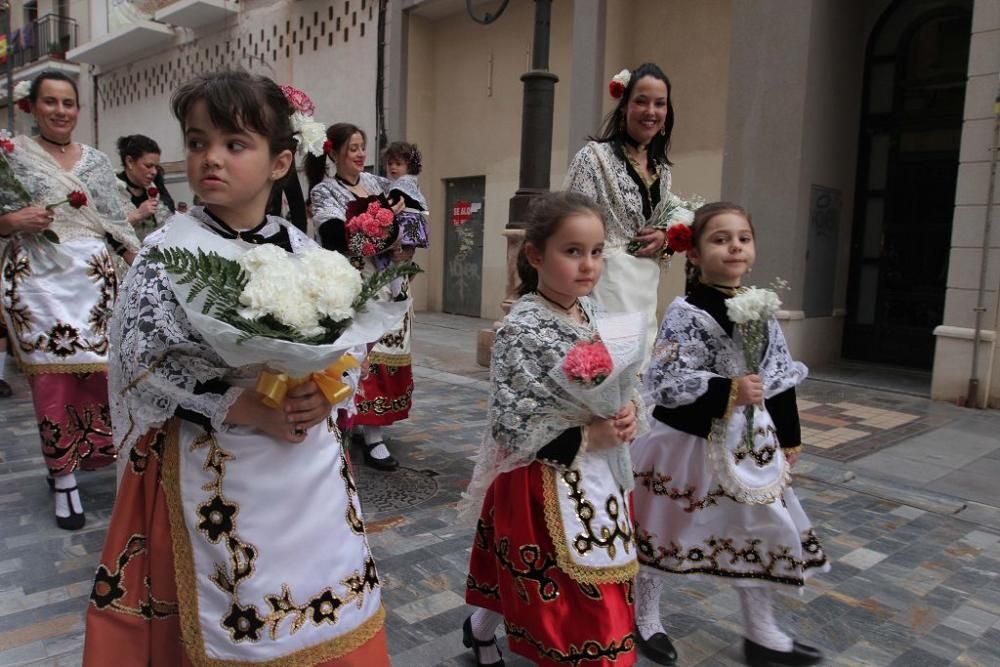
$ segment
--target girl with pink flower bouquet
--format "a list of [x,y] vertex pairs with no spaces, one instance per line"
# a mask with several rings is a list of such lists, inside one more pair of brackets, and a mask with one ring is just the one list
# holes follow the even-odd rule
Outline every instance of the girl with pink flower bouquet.
[[504,664],[495,639],[495,630],[503,620],[510,649],[538,664],[632,665],[635,661],[631,584],[638,567],[628,506],[633,477],[627,447],[639,429],[637,372],[644,359],[645,326],[642,314],[604,316],[589,296],[602,273],[605,232],[603,213],[586,195],[567,192],[545,195],[534,203],[518,262],[519,296],[497,333],[492,356],[489,424],[470,485],[459,510],[465,516],[479,512],[467,581],[466,601],[477,608],[464,624],[463,643],[474,651],[477,665]]

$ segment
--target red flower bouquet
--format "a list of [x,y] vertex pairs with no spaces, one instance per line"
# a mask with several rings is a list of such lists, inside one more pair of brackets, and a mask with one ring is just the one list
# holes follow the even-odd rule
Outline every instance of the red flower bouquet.
[[581,342],[570,349],[563,363],[563,372],[572,383],[592,387],[600,385],[611,373],[614,367],[613,361],[606,347],[599,338],[589,342]]
[[378,196],[372,196],[356,200],[348,204],[346,211],[346,233],[348,250],[351,255],[370,257],[380,254],[394,243],[399,233],[399,227],[395,220],[395,215],[384,199]]

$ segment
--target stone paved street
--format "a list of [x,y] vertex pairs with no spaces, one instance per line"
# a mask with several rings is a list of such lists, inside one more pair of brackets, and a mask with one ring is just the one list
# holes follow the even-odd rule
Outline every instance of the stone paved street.
[[[1000,413],[964,410],[914,397],[810,380],[801,391],[807,453],[799,467],[795,486],[833,561],[833,570],[814,579],[800,595],[782,592],[778,599],[779,620],[805,641],[825,648],[833,665],[982,666],[1000,664],[1000,498],[994,483],[1000,470]],[[486,373],[473,364],[473,333],[484,321],[421,314],[416,325],[416,389],[412,419],[390,429],[391,447],[405,468],[392,475],[357,469],[370,538],[383,581],[389,643],[395,666],[474,665],[470,652],[461,646],[461,624],[468,612],[462,600],[471,529],[455,524],[453,507],[468,478],[485,420]],[[16,376],[15,397],[0,404],[0,665],[79,665],[85,606],[113,499],[113,474],[109,471],[79,475],[89,526],[78,534],[59,531],[54,524],[26,384]],[[741,629],[737,594],[723,582],[676,577],[664,598],[662,613],[681,655],[679,665],[739,665]],[[529,664],[507,655],[509,665]]]

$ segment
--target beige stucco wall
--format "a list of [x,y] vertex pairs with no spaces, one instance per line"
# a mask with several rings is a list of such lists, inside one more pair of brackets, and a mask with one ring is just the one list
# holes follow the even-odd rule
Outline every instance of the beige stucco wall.
[[[968,383],[971,372],[974,325],[982,255],[990,169],[990,153],[995,115],[993,107],[1000,67],[1000,4],[993,0],[976,0],[974,6],[962,140],[946,295],[944,323],[937,329],[932,398],[962,403],[968,394]],[[985,340],[981,343],[978,367],[979,389],[977,404],[1000,408],[1000,357],[997,353],[996,331],[1000,330],[997,295],[1000,290],[1000,205],[1000,187],[995,187],[992,215],[992,230],[987,241],[987,264],[982,323]]]
[[[521,75],[528,69],[534,3],[511,3],[500,19],[487,27],[472,22],[463,9],[433,21],[414,14],[408,17],[407,90],[407,139],[420,145],[426,167],[419,179],[431,212],[431,247],[421,263],[428,271],[414,286],[415,308],[438,311],[442,308],[445,222],[444,179],[471,176],[486,176],[482,296],[482,316],[496,318],[501,316],[500,303],[505,295],[506,271],[506,240],[501,234],[507,221],[509,201],[517,189],[522,97]],[[558,188],[565,170],[568,107],[572,5],[562,1],[553,5],[550,57],[550,69],[560,77],[555,94],[552,166],[552,185]]]
[[[511,3],[502,18],[490,26],[475,25],[463,11],[431,20],[412,13],[407,18],[407,139],[420,145],[427,166],[420,180],[432,212],[432,248],[417,259],[428,271],[414,286],[415,308],[440,311],[442,301],[444,254],[444,178],[486,175],[486,219],[482,300],[482,317],[500,318],[506,280],[506,239],[501,235],[507,221],[509,199],[517,188],[522,90],[520,76],[528,66],[533,14],[533,3]],[[604,81],[622,69],[650,61],[660,64],[673,82],[676,120],[671,151],[676,190],[716,198],[720,191],[725,127],[730,0],[707,0],[695,3],[678,0],[610,0],[606,3]],[[556,86],[551,183],[554,190],[561,186],[570,157],[568,153],[569,79],[571,68],[572,2],[553,3],[550,67],[561,79]],[[665,273],[660,289],[662,307],[683,288],[683,259]],[[715,34],[712,49],[691,49],[690,34]],[[491,53],[493,58],[492,97],[486,91]],[[605,95],[605,113],[613,109],[613,100]]]

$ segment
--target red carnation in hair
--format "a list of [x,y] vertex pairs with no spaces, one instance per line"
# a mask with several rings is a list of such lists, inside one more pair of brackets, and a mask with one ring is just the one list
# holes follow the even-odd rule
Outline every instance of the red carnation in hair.
[[150,186],[147,190],[147,194],[149,198],[153,198],[155,199],[158,195],[159,194],[158,189],[154,186]]
[[622,83],[618,81],[612,80],[609,84],[609,92],[611,96],[615,99],[620,99],[624,93],[625,87]]
[[27,113],[31,113],[30,100],[28,97],[24,97],[16,102],[17,107],[23,112]]
[[315,106],[307,94],[300,90],[288,85],[281,85],[280,88],[288,101],[294,110],[307,116],[313,116],[315,112]]
[[692,230],[688,225],[681,223],[677,223],[668,228],[667,233],[668,247],[676,253],[686,253],[692,248]]
[[74,191],[69,193],[67,200],[71,207],[78,209],[88,204],[88,200],[87,195],[81,191]]
[[331,154],[333,150],[333,146],[331,141],[328,139],[324,141],[322,149],[324,154]]

